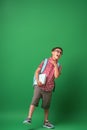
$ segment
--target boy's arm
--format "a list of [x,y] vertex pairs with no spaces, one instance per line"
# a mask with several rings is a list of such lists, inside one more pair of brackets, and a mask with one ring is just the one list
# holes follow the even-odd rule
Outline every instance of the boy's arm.
[[54,74],[55,78],[58,78],[61,74],[62,67],[61,64],[58,68],[58,64],[53,66],[55,67],[54,70],[55,68]]
[[60,73],[58,68],[58,64],[56,63],[54,63],[54,77],[57,78],[59,77]]
[[41,70],[41,68],[39,66],[36,70],[35,75],[37,83],[37,84],[39,87],[43,85],[42,84],[39,80],[39,74]]
[[54,65],[54,77],[57,78],[58,78],[61,73],[61,71],[62,67],[60,65],[58,68],[58,65],[56,61],[54,61],[50,62]]

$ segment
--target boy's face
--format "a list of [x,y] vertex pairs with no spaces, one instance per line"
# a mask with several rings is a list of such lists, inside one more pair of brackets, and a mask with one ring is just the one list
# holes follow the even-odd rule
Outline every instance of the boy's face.
[[56,50],[52,51],[52,57],[56,60],[57,60],[61,57],[62,53],[61,49],[54,49]]

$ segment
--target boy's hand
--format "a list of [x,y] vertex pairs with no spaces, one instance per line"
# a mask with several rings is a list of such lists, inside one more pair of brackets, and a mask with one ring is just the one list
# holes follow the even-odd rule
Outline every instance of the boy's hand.
[[37,85],[40,87],[43,85],[40,81],[37,81]]

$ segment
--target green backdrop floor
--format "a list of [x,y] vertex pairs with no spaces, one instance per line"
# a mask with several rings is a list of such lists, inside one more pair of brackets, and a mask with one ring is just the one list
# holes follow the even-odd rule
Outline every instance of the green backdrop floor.
[[[33,115],[32,124],[29,125],[23,124],[23,121],[26,117],[24,110],[23,112],[16,111],[10,112],[4,112],[0,113],[0,123],[1,121],[0,125],[0,129],[3,130],[45,130],[48,128],[44,128],[42,127],[43,123],[43,119],[42,110],[41,112],[36,110],[35,114]],[[53,122],[55,126],[55,130],[87,130],[87,127],[86,122],[73,122],[69,121],[59,122],[56,121],[56,125],[54,120]]]

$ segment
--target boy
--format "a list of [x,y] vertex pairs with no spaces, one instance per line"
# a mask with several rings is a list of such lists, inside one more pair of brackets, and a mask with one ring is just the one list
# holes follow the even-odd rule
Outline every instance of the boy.
[[43,127],[48,128],[54,128],[53,124],[50,123],[48,119],[49,110],[51,101],[52,93],[54,86],[54,79],[59,77],[59,76],[61,72],[61,66],[58,67],[58,63],[57,65],[59,59],[63,53],[63,49],[60,47],[54,47],[51,52],[52,54],[53,55],[49,58],[48,59],[48,60],[45,70],[41,73],[46,74],[46,82],[44,86],[39,80],[39,74],[43,65],[44,62],[41,63],[37,69],[35,73],[36,81],[37,81],[37,85],[35,85],[34,90],[34,95],[30,106],[29,113],[27,119],[23,122],[26,123],[31,123],[31,121],[32,115],[34,111],[36,106],[38,106],[38,104],[41,97],[42,99],[42,107],[44,110],[44,122]]

